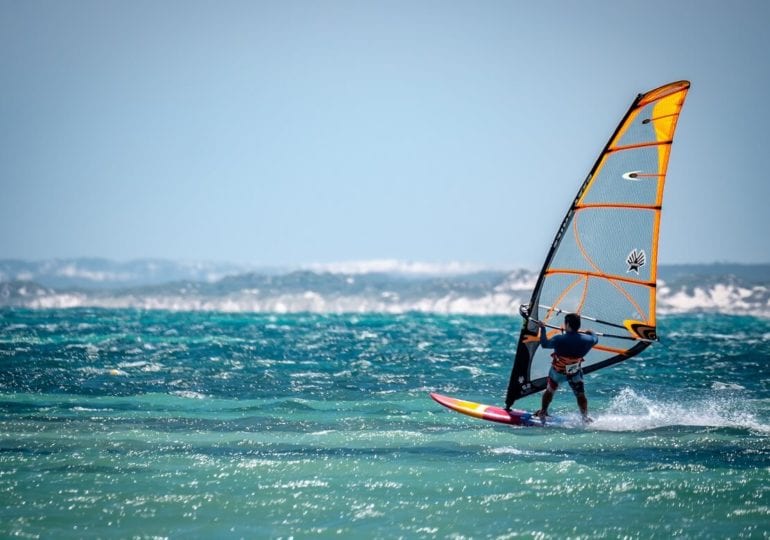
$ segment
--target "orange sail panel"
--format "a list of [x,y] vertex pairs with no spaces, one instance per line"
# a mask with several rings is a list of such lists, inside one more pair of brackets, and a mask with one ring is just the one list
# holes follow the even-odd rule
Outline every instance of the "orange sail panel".
[[539,320],[556,327],[561,327],[565,313],[578,312],[587,319],[584,325],[600,333],[600,344],[585,357],[582,370],[587,373],[630,358],[645,349],[655,337],[656,318],[655,313],[658,241],[663,194],[670,153],[679,114],[690,86],[688,81],[678,81],[637,96],[613,134],[580,188],[559,229],[544,264],[529,305],[521,307],[526,321],[521,332],[505,402],[509,407],[517,399],[544,389],[551,360],[549,351],[542,350],[537,341],[538,328],[533,320]]

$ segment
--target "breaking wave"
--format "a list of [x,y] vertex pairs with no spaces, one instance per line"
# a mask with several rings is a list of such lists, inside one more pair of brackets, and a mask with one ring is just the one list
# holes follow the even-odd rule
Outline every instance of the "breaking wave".
[[[394,314],[410,312],[487,315],[518,313],[518,306],[528,301],[537,279],[537,273],[530,270],[503,271],[466,264],[403,263],[395,260],[377,260],[312,266],[300,271],[233,273],[212,281],[209,277],[127,287],[109,287],[103,288],[64,286],[55,281],[46,282],[44,275],[36,276],[36,280],[15,280],[0,282],[0,306],[23,307],[37,309],[90,307],[182,311],[257,312],[284,313],[308,312],[321,313],[355,313],[376,312]],[[658,313],[665,314],[708,312],[738,315],[770,316],[770,265],[696,265],[683,267],[661,267],[658,288]],[[104,269],[90,270],[85,262],[81,261],[77,265],[79,278],[91,276],[102,280]],[[62,269],[56,268],[56,279],[61,279]]]
[[[770,433],[770,425],[762,423],[754,412],[747,408],[746,401],[739,395],[713,395],[686,401],[652,399],[629,388],[625,388],[613,398],[608,409],[596,417],[591,429],[606,431],[643,431],[661,428],[679,426],[728,428],[748,429],[760,433]],[[731,388],[739,392],[743,387]]]

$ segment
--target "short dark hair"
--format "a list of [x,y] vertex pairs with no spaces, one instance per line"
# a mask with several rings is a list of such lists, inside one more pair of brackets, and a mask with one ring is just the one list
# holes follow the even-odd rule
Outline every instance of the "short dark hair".
[[579,330],[581,323],[581,319],[579,314],[575,313],[570,313],[565,316],[564,321],[571,329],[575,331]]

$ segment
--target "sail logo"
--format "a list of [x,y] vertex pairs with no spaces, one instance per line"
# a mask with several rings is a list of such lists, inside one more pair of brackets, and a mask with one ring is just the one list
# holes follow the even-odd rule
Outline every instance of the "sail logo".
[[627,273],[634,272],[638,275],[639,273],[639,269],[646,264],[646,255],[644,250],[633,249],[627,257],[626,262],[629,266]]
[[622,175],[622,178],[631,181],[640,181],[639,174],[643,171],[629,171]]

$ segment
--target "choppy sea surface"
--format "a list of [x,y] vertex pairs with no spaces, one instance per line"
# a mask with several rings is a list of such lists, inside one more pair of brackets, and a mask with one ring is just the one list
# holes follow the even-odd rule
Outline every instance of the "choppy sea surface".
[[[54,538],[768,538],[770,527],[770,319],[746,316],[670,315],[659,318],[661,341],[635,359],[585,377],[594,424],[570,429],[517,428],[483,422],[448,411],[428,398],[430,391],[501,405],[521,320],[517,317],[415,314],[375,315],[267,314],[89,309],[0,309],[0,537]],[[551,411],[570,417],[577,410],[570,392],[558,392]],[[520,408],[537,409],[539,395],[517,402]]]

